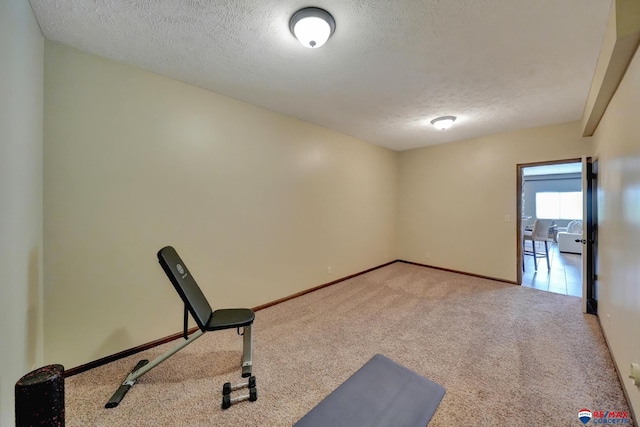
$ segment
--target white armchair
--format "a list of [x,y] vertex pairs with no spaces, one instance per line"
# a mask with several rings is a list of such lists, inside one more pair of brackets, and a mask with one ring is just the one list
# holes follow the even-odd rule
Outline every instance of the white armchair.
[[570,222],[567,226],[567,231],[560,231],[557,233],[558,249],[561,252],[565,252],[578,254],[582,254],[582,242],[576,242],[576,240],[581,240],[583,235],[582,230],[582,221],[578,220]]

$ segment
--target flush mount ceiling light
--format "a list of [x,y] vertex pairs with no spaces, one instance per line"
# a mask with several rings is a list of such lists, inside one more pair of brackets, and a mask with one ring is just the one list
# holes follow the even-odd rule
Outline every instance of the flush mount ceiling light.
[[440,130],[445,130],[451,127],[455,120],[456,120],[456,116],[442,116],[444,117],[439,117],[432,120],[431,122],[433,126]]
[[299,41],[302,45],[308,48],[318,48],[325,44],[335,30],[335,22],[331,14],[322,9],[314,7],[308,7],[298,11],[291,17],[289,25],[292,33]]

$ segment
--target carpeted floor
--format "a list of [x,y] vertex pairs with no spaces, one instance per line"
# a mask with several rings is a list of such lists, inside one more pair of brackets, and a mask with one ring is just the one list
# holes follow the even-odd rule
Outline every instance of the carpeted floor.
[[224,411],[220,408],[222,383],[239,381],[242,341],[234,330],[208,333],[141,378],[117,408],[104,409],[105,403],[137,361],[144,358],[152,359],[174,345],[170,343],[66,379],[66,426],[290,426],[378,352],[446,387],[446,395],[428,426],[581,426],[578,416],[579,409],[629,411],[596,317],[582,314],[578,298],[401,263],[397,263],[258,312],[254,326],[254,374],[257,378],[259,397],[258,402],[244,402]]

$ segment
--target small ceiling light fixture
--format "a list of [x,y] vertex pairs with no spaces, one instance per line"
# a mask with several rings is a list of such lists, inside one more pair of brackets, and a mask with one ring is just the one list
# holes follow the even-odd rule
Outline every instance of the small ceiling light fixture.
[[297,11],[291,18],[289,25],[291,33],[297,38],[302,45],[308,48],[318,48],[325,44],[335,30],[335,23],[334,19],[330,13],[322,9],[314,7],[308,7]]
[[440,130],[445,130],[451,127],[454,122],[457,118],[454,116],[443,116],[434,119],[430,122],[434,125],[433,126]]

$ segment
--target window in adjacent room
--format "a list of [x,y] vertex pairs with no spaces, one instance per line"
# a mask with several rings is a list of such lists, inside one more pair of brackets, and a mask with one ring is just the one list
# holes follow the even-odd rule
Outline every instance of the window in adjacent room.
[[578,220],[582,220],[582,192],[538,192],[536,195],[536,217],[542,219],[555,219]]

